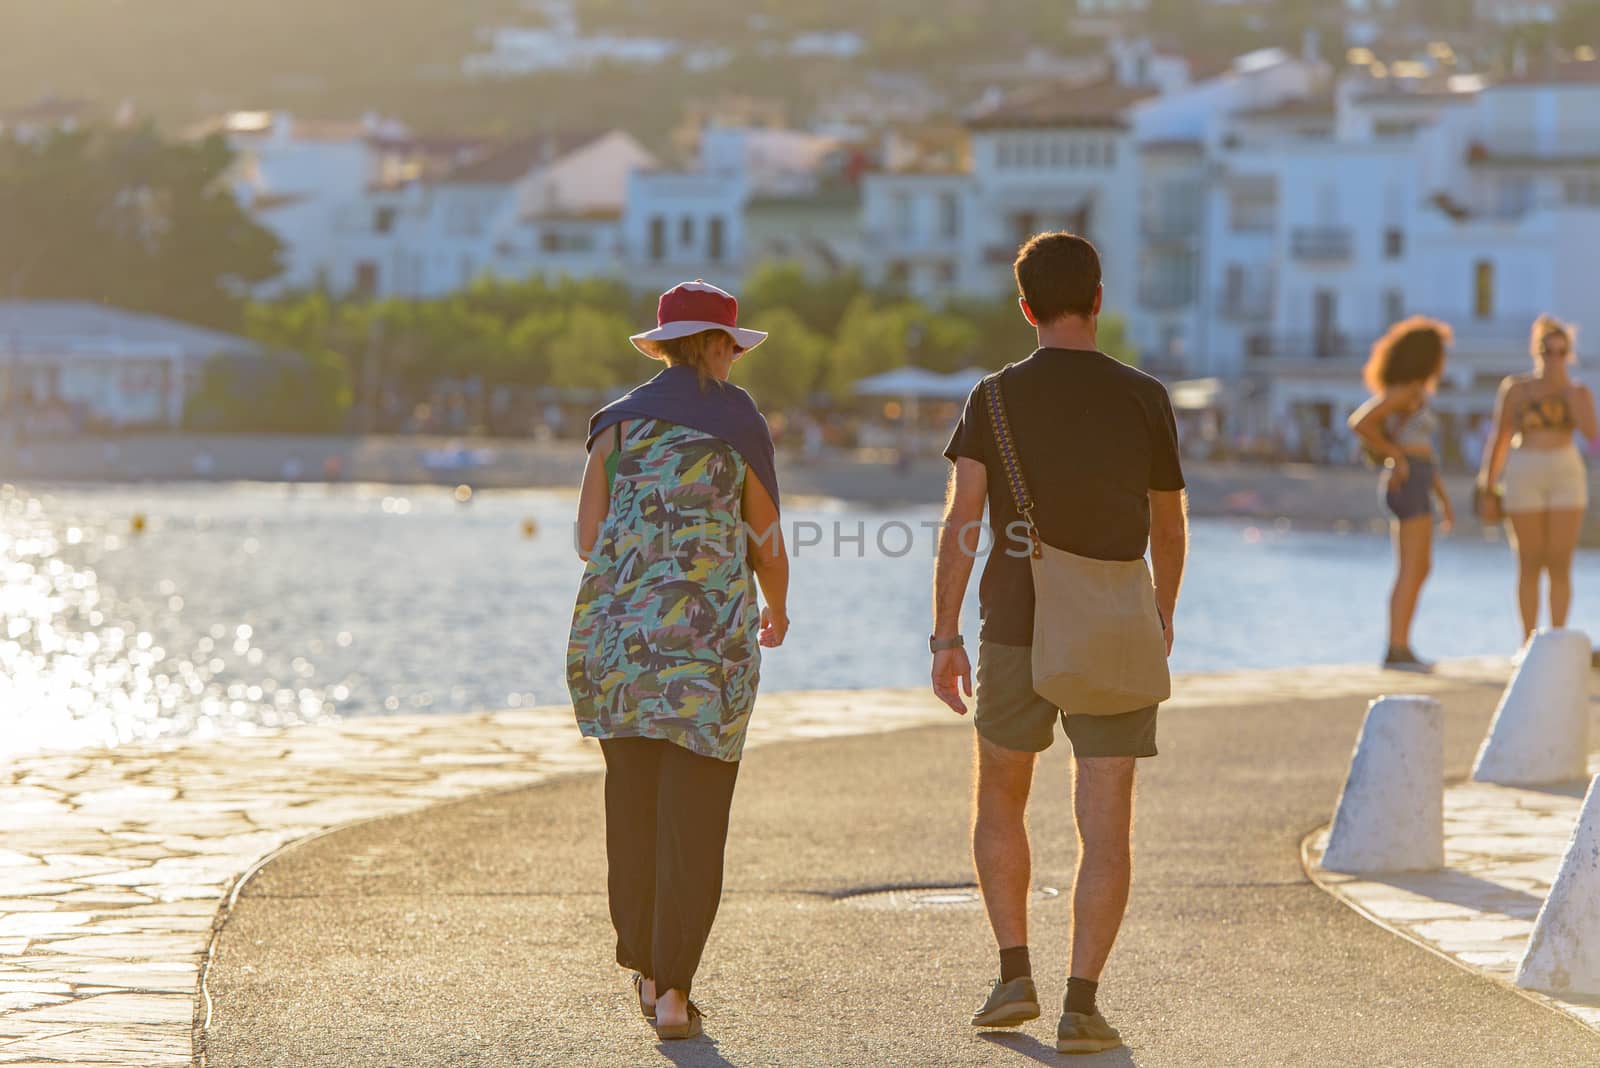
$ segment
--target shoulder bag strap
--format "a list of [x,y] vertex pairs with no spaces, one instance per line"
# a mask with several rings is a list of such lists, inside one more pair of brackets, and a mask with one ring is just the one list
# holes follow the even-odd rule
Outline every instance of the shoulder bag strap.
[[1022,466],[1011,431],[1000,381],[1000,374],[996,373],[985,379],[982,387],[1001,465],[1005,471],[1015,506],[1028,525],[1033,558],[1042,558],[1042,540],[1037,529],[1033,515],[1034,503],[1029,493]]

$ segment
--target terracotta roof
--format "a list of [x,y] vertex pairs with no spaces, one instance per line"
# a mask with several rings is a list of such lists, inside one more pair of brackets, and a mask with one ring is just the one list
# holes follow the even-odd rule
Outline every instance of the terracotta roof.
[[1204,144],[1202,140],[1193,138],[1166,138],[1141,142],[1138,147],[1141,152],[1201,153],[1204,149]]
[[1274,105],[1240,110],[1235,116],[1242,118],[1282,118],[1331,117],[1335,115],[1335,103],[1332,95],[1320,95],[1306,98],[1285,100]]
[[268,211],[278,208],[288,206],[311,199],[310,194],[304,193],[292,193],[272,194],[257,195],[251,202],[251,209],[258,211]]
[[502,144],[481,158],[459,167],[441,180],[446,184],[512,184],[534,170],[598,140],[604,134],[591,131],[542,134]]
[[1053,84],[1031,87],[1008,95],[994,104],[982,107],[970,115],[968,125],[976,129],[1058,127],[1095,127],[1118,128],[1126,126],[1126,111],[1134,104],[1155,95],[1155,90],[1147,87],[1126,87],[1108,80],[1089,84]]

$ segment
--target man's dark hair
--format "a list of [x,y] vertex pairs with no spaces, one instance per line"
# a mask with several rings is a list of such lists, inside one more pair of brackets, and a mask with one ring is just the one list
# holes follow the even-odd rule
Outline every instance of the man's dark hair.
[[1099,255],[1093,244],[1083,237],[1062,231],[1037,234],[1023,245],[1014,263],[1014,270],[1019,290],[1040,325],[1049,324],[1067,315],[1087,317],[1093,313],[1095,295],[1101,283],[1101,267]]

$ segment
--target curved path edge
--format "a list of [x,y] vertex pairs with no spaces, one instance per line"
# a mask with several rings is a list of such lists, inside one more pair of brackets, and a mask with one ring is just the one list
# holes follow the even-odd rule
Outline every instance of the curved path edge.
[[[1301,865],[1309,881],[1377,926],[1461,968],[1591,1031],[1600,1032],[1600,995],[1561,994],[1517,986],[1514,977],[1536,917],[1558,870],[1580,808],[1586,780],[1536,790],[1462,781],[1448,785],[1444,791],[1445,866],[1437,871],[1360,876],[1328,871],[1320,865],[1331,823],[1308,832],[1301,842]],[[1591,772],[1600,772],[1599,754],[1591,762]]]
[[[284,846],[367,820],[400,815],[446,801],[536,784],[565,773],[600,769],[598,747],[577,737],[568,707],[549,707],[456,715],[377,717],[215,738],[17,757],[0,766],[0,1052],[5,1058],[144,1068],[177,1068],[201,1063],[205,1014],[201,972],[231,894]],[[765,694],[751,731],[750,744],[875,733],[953,721],[951,714],[922,689]],[[1171,708],[1377,693],[1392,679],[1369,667],[1322,666],[1181,677]],[[1504,679],[1504,660],[1454,661],[1423,688]]]

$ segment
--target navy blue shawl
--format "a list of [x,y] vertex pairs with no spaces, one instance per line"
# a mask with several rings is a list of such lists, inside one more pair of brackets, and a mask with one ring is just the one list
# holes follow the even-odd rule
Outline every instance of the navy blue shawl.
[[668,367],[627,394],[596,412],[591,418],[585,447],[590,449],[601,432],[622,421],[638,419],[659,419],[695,429],[721,439],[737,450],[768,491],[776,507],[779,501],[774,447],[768,425],[749,393],[734,384],[713,380],[703,386],[697,371],[690,366]]

